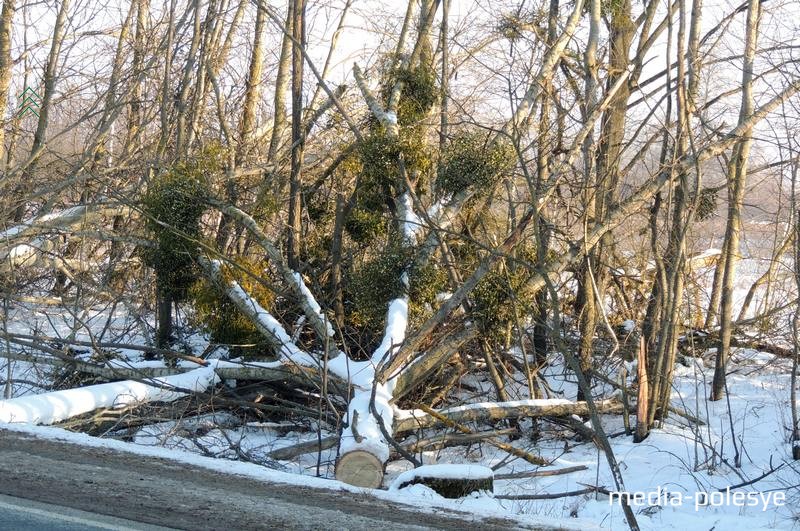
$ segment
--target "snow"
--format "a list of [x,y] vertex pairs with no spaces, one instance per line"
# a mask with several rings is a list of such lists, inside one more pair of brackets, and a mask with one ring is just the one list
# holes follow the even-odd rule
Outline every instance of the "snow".
[[386,356],[401,345],[404,340],[407,327],[408,317],[408,297],[404,296],[395,299],[390,302],[387,313],[386,325],[384,335],[381,344],[374,352],[372,356],[373,363],[377,365],[385,360]]
[[64,218],[70,218],[74,216],[83,214],[88,208],[84,205],[79,205],[56,212],[52,212],[41,216],[30,222],[30,224],[47,222]]
[[[311,367],[319,367],[317,359],[300,349],[294,342],[279,321],[276,319],[253,298],[243,290],[236,281],[230,281],[227,287],[229,296],[248,308],[248,312],[262,330],[272,336],[278,344],[279,353],[282,358],[291,363]],[[220,275],[221,264],[217,259],[209,262],[211,267],[215,274]]]
[[441,211],[444,208],[445,202],[444,198],[436,201],[432,203],[430,207],[428,208],[427,213],[428,217],[435,220],[438,218]]
[[14,238],[29,229],[33,227],[35,223],[40,223],[56,219],[63,216],[66,217],[72,216],[76,212],[85,208],[84,206],[76,206],[65,210],[48,214],[32,219],[9,228],[4,231],[0,232],[0,241]]
[[[7,262],[3,264],[6,268],[11,267],[28,267],[36,264],[38,258],[41,254],[52,250],[53,246],[52,242],[44,238],[33,238],[26,243],[19,243],[3,250],[0,254],[0,260]],[[0,239],[1,244],[3,239]]]
[[35,257],[40,251],[38,246],[32,242],[32,244],[22,244],[12,247],[6,254],[5,258],[10,259],[12,264],[16,266],[22,267],[30,265],[35,261]]
[[413,202],[410,194],[406,191],[400,198],[398,204],[398,216],[402,223],[402,228],[403,234],[406,240],[411,243],[415,243],[421,232],[423,227],[422,222],[414,211]]
[[[355,393],[348,406],[348,426],[343,430],[340,442],[340,454],[358,450],[366,451],[374,455],[383,462],[388,461],[390,454],[388,444],[383,435],[378,421],[370,410],[371,390],[367,389]],[[387,433],[391,436],[394,414],[393,408],[389,403],[392,397],[386,384],[377,384],[375,395],[375,409]],[[361,439],[357,440],[353,432],[353,425]]]
[[281,324],[266,310],[254,299],[247,294],[240,286],[237,282],[233,281],[229,284],[229,289],[235,298],[245,301],[251,308],[253,313],[262,327],[267,330],[281,345],[280,350],[282,355],[290,358],[303,356],[301,355],[306,354],[296,346]]
[[202,391],[219,381],[212,365],[177,375],[152,379],[152,384],[130,380],[21,397],[0,401],[0,422],[10,423],[51,424],[101,408],[118,408],[152,401],[169,402],[187,395],[183,390],[197,392]]
[[451,298],[452,297],[452,293],[448,292],[441,292],[435,295],[435,302],[439,303],[440,304],[445,302]]
[[453,479],[478,480],[486,479],[495,477],[492,469],[486,466],[465,464],[438,464],[436,465],[426,465],[404,472],[397,477],[390,486],[389,490],[399,490],[403,484],[411,483],[420,478]]
[[360,389],[370,389],[374,378],[375,367],[371,360],[365,361],[356,361],[350,360],[346,354],[340,352],[338,356],[328,361],[327,367],[330,372],[346,381],[348,381],[354,386]]
[[[269,362],[257,361],[251,361],[243,362],[235,360],[213,360],[213,365],[214,369],[261,368],[277,369],[284,366],[286,362],[280,361]],[[106,366],[110,368],[129,369],[166,369],[171,367],[161,360],[132,361],[124,360],[110,360],[106,362]],[[178,360],[176,366],[178,369],[192,370],[206,366],[187,360]]]
[[[388,461],[389,449],[381,428],[391,435],[394,415],[394,410],[390,403],[395,382],[374,383],[376,370],[404,340],[408,321],[408,298],[404,296],[391,300],[387,312],[385,332],[380,346],[376,349],[368,362],[352,362],[342,353],[327,362],[328,370],[339,377],[349,380],[356,386],[354,397],[349,401],[347,418],[348,426],[341,435],[340,453],[359,449],[368,451],[383,461]],[[229,296],[245,307],[260,327],[276,340],[281,358],[287,362],[314,367],[322,365],[319,360],[298,348],[281,324],[254,299],[247,294],[234,280],[228,283]],[[295,279],[310,304],[316,305],[315,311],[322,315],[321,309],[314,300],[299,274],[295,273]],[[374,388],[375,409],[379,419],[369,410]],[[218,274],[221,266],[218,261],[212,261],[210,266]],[[404,274],[403,282],[407,284],[408,280]]]
[[[391,436],[393,427],[394,409],[390,404],[395,383],[393,379],[383,383],[375,382],[375,368],[385,361],[393,351],[404,341],[408,319],[408,298],[404,296],[391,301],[387,313],[385,332],[381,344],[374,352],[369,366],[363,366],[359,379],[362,384],[362,389],[356,392],[348,405],[347,421],[349,426],[343,430],[340,443],[340,454],[358,450],[368,451],[384,462],[388,461],[389,455],[388,444],[382,433],[379,422],[383,424],[385,430]],[[374,403],[380,422],[372,413],[369,406],[372,399],[372,387],[375,386]],[[361,440],[357,440],[350,423],[354,423]]]
[[[119,369],[129,368],[132,369],[158,369],[167,368],[168,366],[164,361],[160,360],[130,361],[126,360],[108,360],[105,365],[110,368]],[[197,368],[201,366],[188,360],[180,360],[176,363],[178,368]]]
[[311,292],[306,285],[300,273],[296,272],[293,275],[295,281],[300,291],[303,295],[307,303],[326,325],[328,337],[334,337],[335,333],[329,321],[322,311],[320,306]]
[[24,223],[9,228],[4,231],[0,232],[0,241],[5,240],[11,239],[15,237],[31,226],[30,224]]
[[692,260],[701,260],[707,258],[714,257],[718,256],[722,254],[722,250],[718,248],[709,248],[698,254],[694,255],[689,258]]

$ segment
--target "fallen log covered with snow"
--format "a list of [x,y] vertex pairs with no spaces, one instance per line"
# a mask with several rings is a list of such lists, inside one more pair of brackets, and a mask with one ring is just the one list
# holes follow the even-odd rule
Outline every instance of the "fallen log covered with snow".
[[445,498],[460,498],[475,492],[493,492],[493,481],[494,473],[491,468],[478,465],[439,464],[418,467],[400,474],[390,486],[390,490],[398,490],[416,484],[422,484],[432,489]]
[[[435,416],[420,410],[402,411],[395,419],[395,432],[403,432],[423,428],[428,428],[442,425],[442,420],[438,417],[443,417],[460,424],[477,421],[483,422],[495,420],[510,419],[529,417],[561,417],[574,415],[589,416],[589,408],[585,401],[575,402],[563,399],[534,399],[527,400],[504,402],[482,402],[438,410]],[[621,413],[624,406],[618,399],[596,400],[595,405],[599,413]]]
[[197,369],[181,374],[153,379],[151,383],[129,380],[21,397],[0,401],[0,422],[38,424],[51,424],[102,408],[118,408],[151,402],[171,402],[194,392],[201,392],[220,381],[212,366]]

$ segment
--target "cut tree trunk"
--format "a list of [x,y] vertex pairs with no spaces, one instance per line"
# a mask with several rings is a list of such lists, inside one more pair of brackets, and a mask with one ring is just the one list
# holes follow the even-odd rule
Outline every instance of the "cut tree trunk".
[[354,450],[341,455],[336,464],[335,476],[338,480],[351,485],[368,488],[378,488],[382,485],[384,472],[384,463],[377,457],[371,453],[363,450]]

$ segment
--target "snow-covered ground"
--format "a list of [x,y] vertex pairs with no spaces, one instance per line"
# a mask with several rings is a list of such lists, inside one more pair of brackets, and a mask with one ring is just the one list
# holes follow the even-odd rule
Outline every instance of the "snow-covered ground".
[[[741,348],[733,355],[728,382],[730,399],[714,403],[707,400],[713,357],[691,358],[676,368],[672,403],[707,421],[700,427],[674,415],[639,445],[623,433],[622,417],[604,416],[604,424],[621,467],[627,491],[638,495],[633,506],[642,529],[791,529],[800,525],[800,464],[791,461],[789,441],[789,360]],[[318,439],[315,423],[245,422],[223,411],[199,417],[175,418],[126,432],[125,441],[111,429],[103,439],[56,428],[11,424],[10,429],[30,431],[44,436],[186,461],[220,470],[264,479],[355,491],[361,490],[332,480],[337,447],[280,462],[268,456],[272,450]],[[552,461],[552,470],[583,465],[587,469],[563,475],[495,481],[494,494],[482,493],[458,500],[447,500],[419,483],[400,490],[376,491],[376,495],[418,506],[422,511],[444,506],[489,515],[512,515],[528,524],[547,523],[583,529],[623,529],[627,527],[616,495],[590,494],[543,500],[510,500],[502,497],[564,493],[595,486],[614,491],[613,480],[603,455],[589,442],[575,440],[571,432],[547,426],[546,435],[535,442],[524,436],[513,444]],[[29,334],[35,329],[39,334],[87,340],[105,328],[112,330],[106,340],[141,342],[124,311],[113,315],[99,311],[81,324],[55,310],[41,310],[18,304],[13,310],[10,331]],[[498,475],[531,471],[537,467],[484,443],[424,452],[421,456],[425,464],[459,463],[493,468]],[[24,361],[12,361],[16,396],[42,393],[54,374],[44,366]],[[575,384],[557,359],[547,370],[546,378],[556,397],[575,398]],[[412,467],[398,459],[388,465],[385,487]],[[465,400],[490,385],[470,375],[469,390],[461,391]],[[141,352],[117,348],[116,354],[133,362],[141,358]],[[199,336],[189,341],[201,351],[207,342]],[[612,394],[612,389],[597,387],[597,394]],[[521,420],[522,428],[530,428],[531,420]],[[337,435],[322,429],[321,438]],[[88,350],[77,355],[88,359]],[[418,436],[434,435],[432,430]]]

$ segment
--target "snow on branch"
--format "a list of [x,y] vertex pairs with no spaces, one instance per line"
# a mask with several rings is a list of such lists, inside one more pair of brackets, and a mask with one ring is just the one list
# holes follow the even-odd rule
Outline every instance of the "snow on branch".
[[21,243],[8,248],[0,253],[0,270],[5,271],[9,271],[16,268],[25,267],[32,267],[41,261],[40,259],[43,254],[51,251],[54,247],[52,242],[46,239],[37,237],[26,243]]
[[266,252],[271,264],[275,266],[284,281],[302,309],[318,337],[330,353],[335,346],[334,342],[329,340],[335,334],[330,322],[323,312],[321,307],[305,284],[300,274],[292,270],[285,261],[281,252],[277,249],[251,216],[234,206],[215,200],[209,202],[225,214],[232,217],[244,225],[247,230],[253,235],[258,243]]
[[[90,217],[99,215],[109,210],[113,210],[118,213],[127,209],[127,206],[107,205],[80,205],[36,217],[32,219],[0,231],[0,269],[7,270],[19,267],[27,267],[47,263],[51,264],[55,261],[42,257],[55,249],[54,243],[42,235],[48,232],[65,230],[73,225],[86,222]],[[29,238],[28,242],[19,242],[25,238]],[[75,264],[80,268],[83,264],[79,263]]]
[[387,358],[387,354],[391,355],[395,349],[401,345],[405,338],[408,321],[408,297],[404,296],[395,299],[390,302],[387,313],[386,325],[382,342],[374,352],[371,358],[374,365],[377,366]]
[[85,221],[88,216],[97,215],[110,211],[119,214],[125,213],[129,208],[116,204],[95,204],[91,205],[80,205],[42,215],[8,228],[0,232],[0,245],[12,243],[16,240],[49,230],[58,229],[65,229],[77,223]]
[[408,298],[404,296],[391,301],[387,313],[385,332],[380,346],[374,351],[368,371],[362,375],[362,389],[356,392],[348,405],[347,421],[350,426],[342,432],[340,447],[341,456],[352,452],[367,452],[384,464],[389,458],[389,446],[384,433],[391,437],[393,432],[394,416],[394,409],[391,404],[395,381],[375,382],[375,371],[378,366],[391,356],[395,349],[404,341],[408,322]]
[[385,112],[377,99],[367,85],[366,81],[360,68],[357,64],[353,64],[353,69],[355,80],[365,100],[370,111],[375,117],[385,127],[390,137],[397,137],[398,133],[397,115],[393,112]]
[[307,307],[309,312],[315,314],[325,327],[326,331],[327,337],[334,337],[335,333],[330,322],[324,314],[321,307],[311,292],[306,285],[300,273],[294,271],[293,275],[296,286],[302,295],[301,304],[305,308]]
[[283,358],[298,364],[315,367],[319,365],[316,360],[297,346],[281,324],[251,296],[244,291],[236,281],[226,281],[223,277],[221,270],[221,263],[217,260],[200,260],[201,265],[213,280],[223,288],[227,297],[249,318],[259,331],[270,343],[276,352]]
[[405,192],[401,197],[397,204],[398,218],[402,226],[402,234],[408,243],[415,244],[424,226],[420,218],[414,211],[412,198],[409,192]]
[[42,215],[9,228],[0,233],[0,242],[9,242],[27,235],[40,229],[68,226],[82,219],[89,211],[88,205],[80,205],[60,211]]

